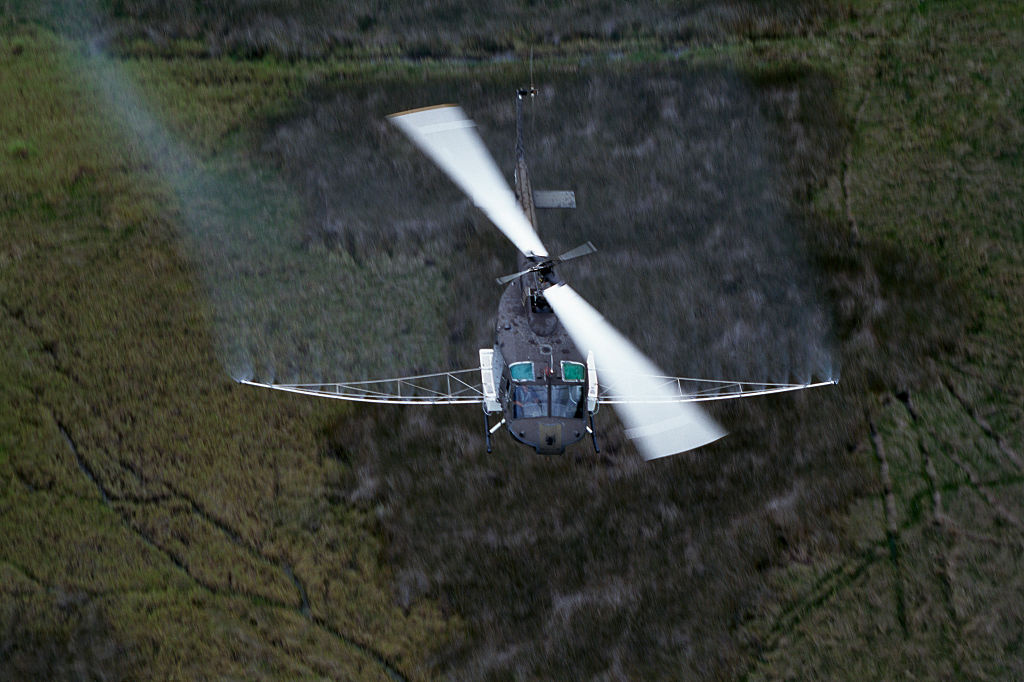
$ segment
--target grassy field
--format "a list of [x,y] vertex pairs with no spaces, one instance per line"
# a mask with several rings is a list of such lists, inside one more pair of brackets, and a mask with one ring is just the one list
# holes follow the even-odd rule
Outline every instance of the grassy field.
[[[920,2],[912,8],[865,0],[839,5],[722,3],[669,13],[661,4],[632,8],[614,22],[569,3],[547,15],[436,7],[437,16],[345,6],[324,22],[287,3],[253,3],[229,20],[199,9],[173,14],[160,3],[99,3],[110,18],[101,40],[119,57],[98,57],[76,28],[101,22],[57,20],[47,6],[8,2],[0,42],[0,321],[4,342],[0,364],[0,665],[9,677],[651,678],[1020,677],[1024,440],[1019,310],[1024,299],[1024,113],[1023,16],[1004,2]],[[600,413],[601,455],[581,447],[563,459],[539,458],[500,439],[493,455],[484,454],[476,410],[439,412],[343,406],[237,388],[223,369],[263,374],[458,366],[487,340],[495,293],[477,284],[512,267],[501,237],[381,120],[385,113],[435,101],[460,100],[500,159],[511,146],[511,88],[527,78],[527,65],[506,55],[537,43],[535,74],[543,92],[528,122],[534,185],[578,190],[579,210],[541,218],[545,238],[556,250],[593,238],[602,250],[571,271],[572,280],[662,363],[682,371],[843,373],[837,389],[715,408],[731,437],[690,456],[640,463],[608,411]],[[674,297],[661,309],[633,316],[621,289]],[[466,19],[441,32],[403,30],[454,14]],[[448,284],[468,293],[455,304],[443,292]],[[751,364],[752,348],[773,360]]]
[[339,410],[299,400],[286,404],[234,387],[216,356],[211,315],[196,287],[203,277],[183,256],[180,206],[146,152],[124,141],[119,126],[111,126],[75,48],[44,32],[24,28],[7,34],[2,55],[5,146],[2,160],[4,241],[2,290],[4,338],[2,458],[3,659],[5,671],[16,677],[106,676],[135,677],[253,676],[380,678],[400,669],[408,678],[423,675],[433,643],[459,621],[442,617],[435,603],[395,606],[372,514],[358,511],[324,487],[339,465],[322,456],[321,424]]
[[[880,374],[866,418],[880,483],[877,501],[863,500],[850,508],[847,533],[858,549],[833,562],[784,570],[774,578],[790,597],[761,615],[756,627],[761,651],[752,677],[797,675],[890,677],[904,670],[920,676],[1011,677],[1020,676],[1020,583],[1021,395],[1022,352],[1017,341],[1022,296],[1021,155],[1023,139],[1021,93],[1007,84],[1021,81],[1021,65],[1012,55],[1024,29],[1020,12],[999,3],[921,3],[913,13],[865,6],[862,20],[829,50],[813,50],[810,59],[849,64],[846,100],[855,133],[840,177],[818,200],[846,217],[864,247],[900,255],[905,262],[876,260],[864,278],[877,292],[879,304],[864,317],[860,352],[875,354]],[[937,290],[947,306],[941,313],[931,305]],[[956,332],[941,339],[938,328]]]

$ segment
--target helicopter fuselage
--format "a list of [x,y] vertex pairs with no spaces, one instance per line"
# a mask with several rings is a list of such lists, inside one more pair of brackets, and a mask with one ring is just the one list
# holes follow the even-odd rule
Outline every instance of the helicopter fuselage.
[[560,454],[568,446],[582,439],[586,432],[588,381],[587,364],[560,323],[537,290],[539,276],[532,274],[520,278],[507,286],[500,301],[495,339],[495,349],[502,359],[500,379],[497,386],[498,396],[510,434],[517,440],[533,447],[541,454]]
[[[507,286],[500,300],[495,333],[495,356],[501,358],[494,370],[501,369],[500,379],[495,375],[497,394],[510,433],[517,441],[533,447],[541,454],[561,454],[567,446],[580,441],[587,432],[589,381],[595,376],[543,296],[543,290],[559,280],[550,267],[518,277]],[[521,124],[517,133],[517,154],[514,183],[516,196],[524,212],[536,231],[536,211],[523,150]],[[538,260],[519,253],[520,270],[536,265]]]

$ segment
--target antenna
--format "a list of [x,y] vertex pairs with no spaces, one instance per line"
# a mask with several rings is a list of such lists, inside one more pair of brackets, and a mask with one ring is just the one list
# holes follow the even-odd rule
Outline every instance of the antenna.
[[529,63],[530,79],[530,89],[533,94],[536,94],[536,88],[534,87],[533,68],[533,49],[531,46],[530,51]]
[[524,154],[523,135],[523,123],[522,102],[525,97],[533,98],[538,92],[533,83],[533,50],[531,46],[529,62],[530,78],[530,87],[517,89],[516,112],[517,129],[516,138],[516,159],[523,158]]
[[527,96],[532,97],[536,96],[538,92],[534,85],[533,72],[533,48],[531,47],[530,51],[529,64],[530,84],[528,88],[521,88],[517,90],[518,99],[521,100]]

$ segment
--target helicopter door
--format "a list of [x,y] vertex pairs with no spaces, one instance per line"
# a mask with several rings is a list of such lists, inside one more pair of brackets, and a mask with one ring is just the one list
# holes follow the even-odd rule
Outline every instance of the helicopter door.
[[502,411],[497,395],[496,377],[500,377],[500,362],[502,362],[500,353],[496,354],[494,349],[479,349],[480,364],[484,411],[490,413]]
[[587,373],[588,377],[587,392],[587,411],[592,414],[596,412],[598,408],[599,391],[597,371],[593,351],[589,351],[587,358]]

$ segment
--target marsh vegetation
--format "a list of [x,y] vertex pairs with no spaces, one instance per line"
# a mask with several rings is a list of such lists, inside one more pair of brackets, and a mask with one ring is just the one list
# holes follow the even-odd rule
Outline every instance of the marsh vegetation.
[[[864,1],[839,5],[724,3],[674,10],[634,4],[603,24],[604,12],[565,3],[547,14],[435,6],[438,16],[325,5],[326,15],[306,16],[290,3],[250,3],[172,13],[168,3],[103,2],[86,23],[52,13],[57,4],[7,2],[0,51],[0,179],[0,327],[5,341],[0,362],[0,661],[14,676],[483,677],[727,678],[762,677],[1020,676],[1024,455],[1020,331],[1024,94],[1004,84],[1021,81],[1022,16],[998,2],[921,3],[913,10]],[[325,404],[236,387],[223,369],[242,359],[267,378],[301,372],[459,366],[488,340],[497,288],[481,283],[512,268],[505,242],[384,120],[384,113],[441,100],[460,100],[500,162],[511,154],[511,89],[527,78],[523,45],[537,44],[534,72],[542,91],[527,121],[534,185],[577,190],[578,211],[543,216],[541,230],[554,251],[590,238],[602,249],[566,274],[663,365],[697,373],[843,372],[837,389],[714,407],[731,436],[698,453],[642,464],[607,411],[600,413],[602,454],[585,447],[551,460],[503,442],[486,456],[476,410],[420,411]],[[82,41],[81,27],[102,26],[99,43]],[[464,19],[426,35],[447,11]],[[117,122],[128,101],[147,117]],[[632,315],[639,296],[663,303]]]

